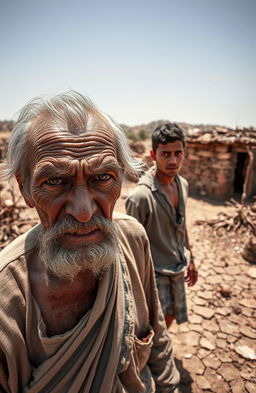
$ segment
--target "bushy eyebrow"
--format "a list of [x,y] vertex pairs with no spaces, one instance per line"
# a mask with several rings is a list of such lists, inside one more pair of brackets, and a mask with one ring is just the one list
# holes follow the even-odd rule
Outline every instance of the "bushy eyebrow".
[[71,175],[71,168],[67,168],[69,167],[66,165],[65,166],[61,165],[45,164],[46,165],[42,166],[35,171],[35,181],[53,176],[58,177],[64,175],[64,172],[66,175],[70,173]]
[[[70,176],[74,175],[74,167],[72,164],[65,161],[65,162],[48,163],[44,165],[35,172],[35,180],[37,181],[42,179],[46,179],[50,177],[59,177]],[[107,163],[102,163],[101,165],[93,167],[92,169],[90,165],[87,166],[88,176],[98,175],[107,172],[111,172],[111,171],[116,173],[122,170],[121,166],[116,162],[111,162]]]
[[110,163],[102,164],[97,167],[96,167],[92,169],[90,167],[92,175],[93,174],[102,173],[106,171],[112,171],[116,172],[121,170],[121,166],[116,162],[112,162]]

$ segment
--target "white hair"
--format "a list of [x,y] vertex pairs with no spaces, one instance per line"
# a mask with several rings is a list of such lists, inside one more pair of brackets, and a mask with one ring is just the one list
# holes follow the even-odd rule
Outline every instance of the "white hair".
[[72,90],[51,98],[41,97],[35,98],[22,108],[15,126],[12,132],[8,145],[6,164],[1,177],[4,179],[10,180],[13,176],[18,175],[27,182],[26,175],[31,172],[29,166],[31,161],[28,136],[38,134],[44,129],[49,128],[74,132],[74,130],[85,131],[88,129],[88,122],[91,118],[101,120],[110,132],[112,131],[116,138],[116,150],[118,162],[123,171],[125,177],[136,179],[143,167],[143,163],[134,158],[129,147],[125,134],[121,127],[114,122],[109,116],[99,111],[95,106],[90,99]]

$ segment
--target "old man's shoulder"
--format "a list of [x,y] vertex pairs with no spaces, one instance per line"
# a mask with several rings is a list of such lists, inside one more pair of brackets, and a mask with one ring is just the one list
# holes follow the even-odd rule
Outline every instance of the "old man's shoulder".
[[134,217],[127,214],[115,211],[113,213],[113,221],[117,224],[121,231],[124,231],[127,235],[129,234],[134,235],[138,234],[140,236],[144,236],[145,234],[145,230],[141,223],[135,218]]

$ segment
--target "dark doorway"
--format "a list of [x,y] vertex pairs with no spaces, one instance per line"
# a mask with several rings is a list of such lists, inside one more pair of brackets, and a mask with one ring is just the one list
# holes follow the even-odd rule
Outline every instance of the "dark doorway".
[[235,170],[234,187],[234,192],[237,193],[242,193],[243,191],[243,186],[245,178],[246,173],[246,169],[248,162],[248,154],[246,153],[237,153],[237,162]]

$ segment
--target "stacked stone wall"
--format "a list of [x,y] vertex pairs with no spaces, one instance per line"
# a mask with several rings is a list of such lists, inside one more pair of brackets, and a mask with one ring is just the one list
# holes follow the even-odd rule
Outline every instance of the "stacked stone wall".
[[212,197],[218,199],[226,199],[233,195],[233,188],[234,178],[237,156],[234,152],[230,151],[229,146],[222,145],[212,146],[208,144],[207,146],[199,145],[187,146],[186,158],[181,173],[187,180],[189,183],[190,194],[206,196]]

